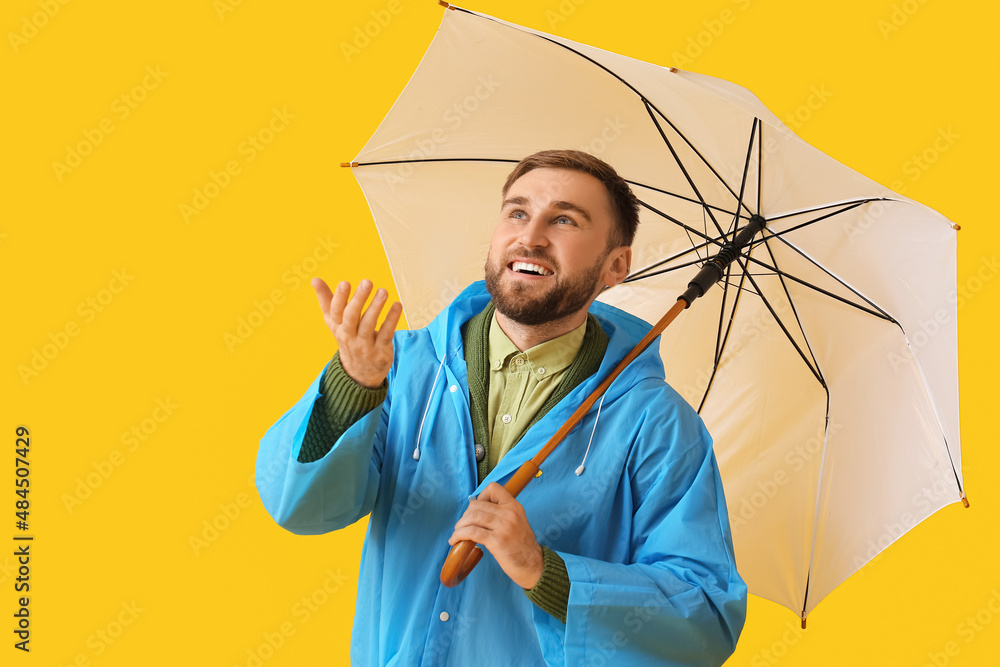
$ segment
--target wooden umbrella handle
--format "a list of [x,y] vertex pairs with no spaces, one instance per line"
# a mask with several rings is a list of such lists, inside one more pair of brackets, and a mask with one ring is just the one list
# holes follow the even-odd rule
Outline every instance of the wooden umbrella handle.
[[462,583],[483,556],[483,551],[473,540],[463,540],[451,548],[441,570],[441,583],[452,589]]
[[[733,240],[726,243],[718,254],[706,262],[675,303],[643,338],[590,394],[533,458],[522,465],[504,486],[515,497],[540,471],[541,464],[583,418],[621,372],[649,346],[683,310],[687,308],[724,276],[727,268],[757,234],[766,227],[766,220],[756,213]],[[480,560],[482,552],[472,541],[462,541],[452,548],[441,571],[441,582],[448,587],[454,587],[466,577]]]
[[[688,306],[688,302],[682,297],[676,303],[652,329],[583,402],[537,454],[532,459],[525,461],[504,486],[515,498],[540,471],[540,466],[554,449],[583,418],[591,408],[628,364],[644,351],[677,315]],[[452,547],[441,570],[440,581],[447,587],[455,587],[465,579],[482,557],[482,550],[478,548],[475,542],[466,540],[458,543]]]
[[464,540],[455,544],[450,550],[440,574],[440,578],[443,585],[450,588],[458,585],[465,579],[483,556],[483,552],[474,541]]
[[[472,540],[464,540],[455,544],[449,552],[441,571],[440,578],[443,585],[450,588],[459,585],[478,563],[484,553]],[[538,468],[533,459],[524,463],[507,482],[503,487],[515,497],[538,472]]]
[[[689,305],[688,297],[693,301],[695,297],[683,295],[675,304],[647,334],[593,391],[533,458],[524,462],[504,486],[515,498],[540,471],[540,466],[554,449],[583,418],[621,372],[653,342],[674,318]],[[462,582],[480,560],[482,552],[473,541],[463,541],[456,544],[450,551],[442,568],[440,578],[443,585],[453,587]]]

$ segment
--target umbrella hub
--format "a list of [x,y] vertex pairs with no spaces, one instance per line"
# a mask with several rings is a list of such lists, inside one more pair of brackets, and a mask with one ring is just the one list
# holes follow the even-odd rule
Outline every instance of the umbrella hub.
[[717,255],[707,261],[688,285],[688,289],[677,299],[683,299],[688,307],[696,299],[702,296],[717,282],[723,278],[729,265],[741,254],[743,249],[751,242],[756,235],[766,227],[766,220],[758,214],[753,214],[747,225],[737,234],[733,240],[726,243]]

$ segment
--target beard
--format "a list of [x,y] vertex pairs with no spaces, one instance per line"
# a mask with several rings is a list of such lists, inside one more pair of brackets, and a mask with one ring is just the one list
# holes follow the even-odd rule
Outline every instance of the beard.
[[530,253],[520,252],[519,257],[544,261],[556,270],[556,280],[544,293],[539,286],[503,280],[508,263],[499,259],[491,262],[492,250],[484,267],[487,289],[493,300],[495,309],[505,317],[522,325],[533,326],[551,323],[572,315],[588,306],[597,289],[607,253],[585,272],[576,276],[563,277],[554,261],[540,252]]

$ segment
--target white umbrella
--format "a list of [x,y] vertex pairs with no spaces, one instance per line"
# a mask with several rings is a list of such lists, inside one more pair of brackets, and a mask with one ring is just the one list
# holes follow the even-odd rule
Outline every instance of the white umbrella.
[[660,339],[667,380],[697,409],[712,432],[726,490],[739,569],[754,594],[780,603],[804,617],[834,588],[909,529],[947,504],[965,500],[960,460],[955,286],[957,226],[934,211],[860,175],[799,139],[748,90],[719,79],[647,63],[452,7],[417,70],[384,121],[351,166],[369,200],[410,325],[423,326],[467,283],[479,279],[499,204],[499,188],[515,162],[530,153],[549,148],[580,148],[607,160],[629,181],[644,206],[629,281],[600,297],[653,323],[672,306],[703,263],[758,215],[766,226],[727,270],[723,280],[676,320]]

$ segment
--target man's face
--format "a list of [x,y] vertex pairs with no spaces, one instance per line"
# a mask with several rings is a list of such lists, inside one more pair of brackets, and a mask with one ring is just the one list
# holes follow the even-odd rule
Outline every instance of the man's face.
[[600,287],[618,282],[627,270],[627,250],[622,271],[622,250],[609,254],[608,239],[614,223],[605,186],[596,178],[583,172],[539,167],[527,173],[513,183],[506,194],[485,266],[486,284],[499,313],[522,325],[536,325],[555,321],[577,313],[588,306]]

